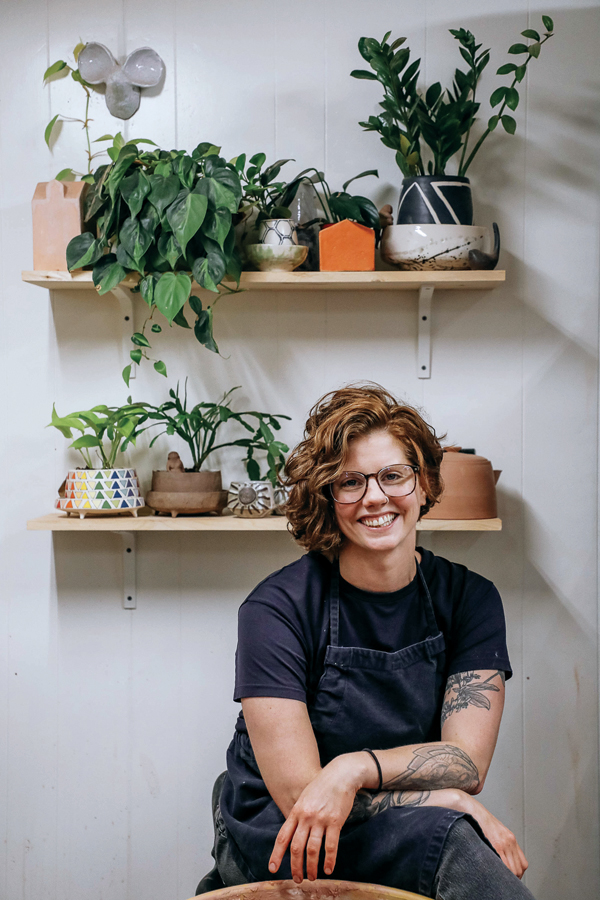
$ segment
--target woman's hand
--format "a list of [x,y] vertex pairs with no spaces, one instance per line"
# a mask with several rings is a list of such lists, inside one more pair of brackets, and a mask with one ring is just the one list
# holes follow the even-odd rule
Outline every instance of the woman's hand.
[[318,875],[318,864],[323,841],[325,849],[324,870],[327,875],[332,874],[336,859],[340,832],[351,811],[357,791],[362,785],[369,762],[365,754],[348,753],[337,757],[321,770],[303,790],[279,832],[269,863],[270,872],[277,873],[288,845],[290,850],[292,878],[299,884],[304,878],[304,857],[306,852],[306,878],[314,881]]
[[462,796],[461,810],[472,816],[479,824],[485,836],[508,868],[520,879],[528,867],[528,862],[513,833],[494,816],[478,801],[471,796],[463,792],[459,792]]

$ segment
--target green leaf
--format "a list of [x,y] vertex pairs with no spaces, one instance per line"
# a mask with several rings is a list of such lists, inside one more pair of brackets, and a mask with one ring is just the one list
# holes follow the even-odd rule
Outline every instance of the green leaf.
[[85,43],[84,43],[80,41],[74,48],[73,50],[73,54],[75,61],[78,61],[78,58],[81,52],[85,47]]
[[365,70],[351,70],[350,76],[358,79],[369,80],[378,80],[377,75],[372,72]]
[[[197,193],[190,193],[171,205],[167,211],[167,217],[184,256],[189,240],[197,233],[205,218],[208,205],[207,197]],[[232,217],[229,213],[229,223]]]
[[[202,230],[204,235],[217,242],[222,250],[226,238],[231,228],[232,219],[231,212],[227,209],[208,210]],[[196,196],[200,199],[199,195],[189,195]]]
[[533,29],[527,29],[522,31],[520,35],[538,42],[541,40],[539,33]]
[[203,308],[202,302],[201,302],[200,298],[192,294],[189,299],[189,303],[190,307],[195,314],[198,315],[202,312]]
[[519,103],[519,94],[515,88],[508,88],[505,97],[507,106],[512,110],[516,110]]
[[239,199],[227,185],[224,184],[216,177],[204,177],[200,178],[193,190],[193,193],[205,196],[213,209],[217,209],[221,208],[228,209],[232,214],[238,211]]
[[154,295],[156,280],[156,276],[150,274],[140,280],[140,293],[143,299],[151,309],[154,304]]
[[110,134],[106,134],[98,138],[93,141],[94,143],[99,142],[110,141],[114,141],[114,136]]
[[493,115],[488,121],[488,127],[490,131],[494,131],[497,126],[499,121],[499,116],[497,115]]
[[366,170],[355,176],[344,183],[343,187],[343,191],[346,191],[348,186],[354,181],[362,178],[368,176],[372,176],[379,177],[377,169],[373,169],[369,170]]
[[266,160],[266,154],[261,152],[254,155],[250,158],[249,162],[253,165],[260,169],[261,169],[264,164]]
[[78,438],[70,444],[70,447],[76,449],[96,447],[101,446],[101,443],[98,437],[93,435],[85,435],[85,434]]
[[509,90],[506,86],[502,86],[494,90],[490,98],[490,106],[494,107],[500,104],[504,99],[508,90]]
[[93,282],[96,287],[99,286],[104,276],[112,264],[118,261],[114,253],[110,253],[102,256],[94,266],[92,276]]
[[[184,306],[173,319],[173,323],[183,328],[188,329],[191,327],[187,321],[184,314]],[[161,326],[156,326],[159,328]]]
[[139,332],[135,332],[131,337],[131,341],[137,346],[149,347],[151,346],[148,340],[145,335]]
[[506,132],[512,135],[516,132],[517,123],[514,118],[508,115],[503,115],[501,120],[504,128]]
[[130,357],[135,363],[139,365],[141,361],[142,355],[142,350],[140,349],[135,349],[130,351]]
[[508,53],[515,55],[523,53],[529,53],[527,45],[520,43],[515,43],[508,49]]
[[102,243],[93,236],[90,232],[85,232],[71,239],[67,246],[66,255],[67,264],[69,271],[97,262],[101,255],[103,250]]
[[144,223],[140,219],[136,218],[128,217],[123,223],[120,228],[118,237],[129,255],[137,262],[147,251],[152,241],[153,233],[144,227]]
[[169,174],[168,178],[158,174],[154,174],[149,178],[151,189],[149,196],[149,200],[161,215],[166,208],[171,205],[176,198],[180,190],[180,182],[178,176]]
[[[55,177],[55,180],[62,181],[71,181],[75,180],[76,174],[71,168],[65,168],[58,173]],[[82,177],[82,182],[84,179]]]
[[52,131],[58,119],[60,114],[56,114],[50,121],[46,127],[44,134],[44,138],[46,143],[49,148],[50,145],[50,139]]
[[517,67],[514,63],[507,63],[498,68],[496,74],[501,75],[508,74],[515,71]]
[[129,388],[129,384],[131,376],[131,371],[132,367],[130,363],[123,369],[122,374],[123,379]]
[[137,216],[141,209],[145,198],[150,192],[150,182],[142,170],[136,169],[133,174],[124,178],[121,183],[121,194],[129,207],[132,217]]
[[86,174],[81,177],[81,181],[93,185],[95,182],[94,175],[91,173],[87,174]]
[[130,146],[123,146],[119,153],[116,161],[107,179],[108,189],[111,200],[114,202],[118,189],[127,171],[137,156],[137,147],[128,145]]
[[155,323],[151,325],[151,328],[152,332],[156,333],[160,333],[162,332],[162,328],[159,324]]
[[160,312],[171,322],[188,299],[191,289],[191,280],[189,276],[182,272],[169,272],[162,274],[155,288],[155,303]]
[[178,242],[174,236],[163,231],[158,242],[158,250],[162,257],[167,260],[172,269],[174,268],[182,254]]
[[194,327],[195,338],[208,349],[218,354],[218,347],[213,335],[213,311],[211,306],[207,310],[203,310],[197,317]]
[[192,153],[193,159],[206,158],[214,155],[218,155],[221,149],[220,146],[217,146],[209,142],[205,142],[198,144]]
[[45,72],[43,77],[43,81],[47,80],[50,77],[60,71],[66,68],[70,68],[64,60],[59,60],[47,68]]
[[538,58],[540,54],[541,48],[541,43],[537,42],[530,45],[528,49],[529,54],[534,58]]
[[545,27],[546,31],[552,33],[554,29],[553,19],[546,15],[542,15],[542,19],[544,27]]
[[522,82],[526,74],[526,68],[527,70],[526,64],[523,64],[515,69],[515,78],[518,83]]
[[154,369],[160,374],[167,377],[167,371],[165,363],[163,361],[157,360],[154,364]]
[[98,293],[101,295],[108,293],[122,281],[126,277],[127,273],[124,267],[118,263],[114,263],[108,267],[98,286]]
[[211,275],[207,258],[201,258],[194,261],[193,270],[192,268],[194,278],[199,285],[204,288],[213,292],[219,293],[217,284],[213,279]]

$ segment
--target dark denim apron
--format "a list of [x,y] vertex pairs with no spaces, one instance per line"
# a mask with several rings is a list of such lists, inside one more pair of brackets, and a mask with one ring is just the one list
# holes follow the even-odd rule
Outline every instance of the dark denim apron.
[[[339,566],[334,562],[331,573],[330,600],[330,643],[326,652],[324,670],[315,695],[308,708],[323,766],[338,755],[367,748],[384,749],[440,739],[440,713],[445,683],[445,639],[437,625],[430,594],[419,564],[416,568],[426,625],[423,640],[393,653],[339,645]],[[463,813],[440,807],[399,807],[386,809],[366,821],[346,824],[340,835],[338,855],[332,878],[375,883],[431,896],[432,884],[449,828]],[[237,732],[227,752],[228,775],[224,783],[220,805],[236,862],[250,882],[273,879],[267,867],[277,833],[285,819],[272,799],[261,777],[248,736]],[[288,851],[276,878],[291,878]],[[326,877],[322,871],[323,853],[318,877]]]

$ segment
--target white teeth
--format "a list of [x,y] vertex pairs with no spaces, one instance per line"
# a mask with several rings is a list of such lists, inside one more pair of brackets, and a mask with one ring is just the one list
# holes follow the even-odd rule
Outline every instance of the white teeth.
[[390,524],[394,520],[395,516],[392,514],[387,514],[379,517],[375,519],[361,519],[362,523],[372,528],[385,526]]

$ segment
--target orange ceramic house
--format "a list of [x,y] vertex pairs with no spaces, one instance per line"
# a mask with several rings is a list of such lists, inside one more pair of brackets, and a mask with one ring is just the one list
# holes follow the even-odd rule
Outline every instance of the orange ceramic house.
[[63,182],[54,180],[46,183],[39,183],[36,187],[32,202],[33,224],[33,243],[34,269],[39,271],[50,270],[67,271],[66,248],[72,238],[83,232],[83,199],[88,186],[86,182]]
[[375,265],[375,233],[372,229],[346,219],[338,223],[322,228],[319,234],[320,266],[320,271],[374,271]]

